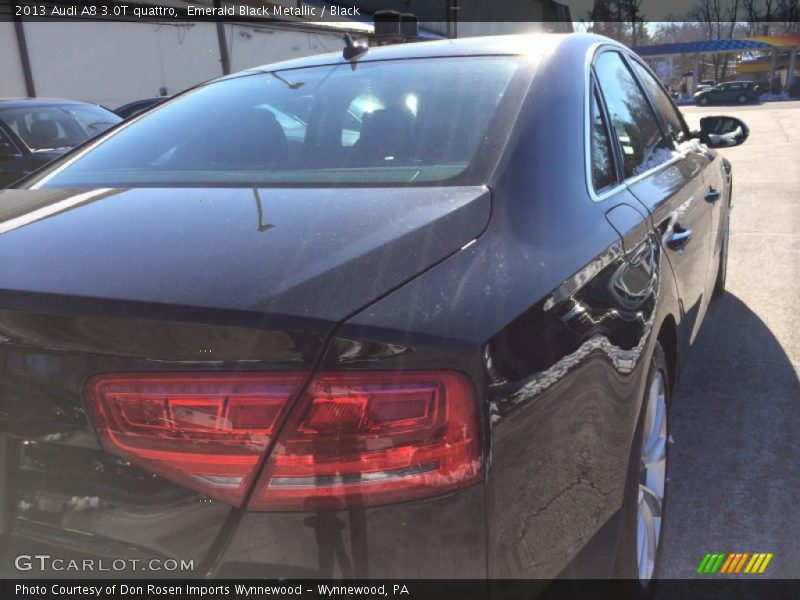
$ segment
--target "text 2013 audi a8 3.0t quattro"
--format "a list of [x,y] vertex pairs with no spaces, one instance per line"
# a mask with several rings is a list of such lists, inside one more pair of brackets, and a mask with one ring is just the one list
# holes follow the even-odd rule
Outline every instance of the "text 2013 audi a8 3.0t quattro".
[[618,574],[647,580],[657,574],[668,463],[668,409],[677,374],[713,297],[725,289],[731,166],[710,147],[740,144],[749,132],[737,118],[711,117],[693,133],[651,71],[629,50],[601,36],[545,34],[409,44],[290,61],[247,71],[196,87],[108,131],[0,194],[0,432],[3,445],[3,572],[28,578],[44,575],[38,563],[21,572],[13,557],[41,553],[54,557],[193,561],[194,571],[169,575],[226,577],[503,578],[545,579],[582,573],[587,564],[596,578]]

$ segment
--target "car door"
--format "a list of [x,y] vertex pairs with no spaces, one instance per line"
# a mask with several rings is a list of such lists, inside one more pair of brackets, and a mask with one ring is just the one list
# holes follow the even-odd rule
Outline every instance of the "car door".
[[[703,171],[709,161],[700,145],[686,143],[677,145],[678,128],[688,137],[681,118],[667,120],[667,115],[661,116],[644,90],[642,82],[634,76],[634,70],[650,75],[646,68],[635,59],[625,59],[620,52],[608,50],[595,57],[595,71],[609,114],[615,138],[623,159],[623,174],[629,190],[648,211],[676,277],[682,306],[689,327],[682,328],[683,341],[693,341],[706,310],[706,275],[710,249],[710,232],[712,225],[712,210],[703,197]],[[649,87],[661,88],[657,82],[651,81]],[[672,103],[667,97],[664,102]]]
[[[493,383],[490,389],[492,466],[488,483],[489,545],[489,570],[491,578],[547,581],[557,576],[605,579],[612,573],[620,515],[633,434],[640,409],[648,362],[644,357],[650,341],[662,276],[669,269],[645,211],[621,180],[619,154],[609,133],[607,115],[590,71],[585,101],[588,116],[583,147],[588,195],[576,184],[573,170],[569,184],[561,177],[532,176],[524,189],[535,190],[540,198],[553,198],[548,188],[555,185],[575,200],[574,209],[544,201],[531,201],[532,195],[522,195],[514,213],[515,221],[531,223],[531,238],[542,244],[536,262],[544,268],[549,256],[563,256],[569,249],[583,244],[581,230],[592,237],[584,260],[567,268],[572,273],[541,300],[512,321],[488,343],[487,358]],[[548,146],[544,132],[537,128],[534,133],[521,133],[522,139],[535,138],[517,149],[515,164],[529,167]],[[511,203],[501,185],[495,188],[497,206]],[[501,212],[493,215],[496,224],[510,217]],[[497,250],[488,254],[501,256],[514,254]],[[564,136],[575,137],[577,124]],[[546,170],[559,173],[550,162]],[[557,125],[563,118],[550,117]]]
[[[728,208],[726,199],[728,186],[726,182],[728,175],[722,159],[717,152],[700,147],[688,141],[688,129],[678,109],[668,97],[656,79],[642,63],[634,59],[631,63],[637,76],[647,92],[668,135],[673,141],[678,151],[687,155],[687,159],[696,162],[702,168],[703,190],[702,196],[707,205],[706,209],[710,212],[709,246],[710,250],[710,259],[706,262],[705,293],[709,298],[716,280],[717,262],[714,258],[719,256],[727,220]],[[672,262],[678,262],[676,257]]]

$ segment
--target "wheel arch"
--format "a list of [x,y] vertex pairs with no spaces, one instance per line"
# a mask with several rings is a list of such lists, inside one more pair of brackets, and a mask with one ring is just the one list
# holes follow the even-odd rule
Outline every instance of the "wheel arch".
[[677,324],[673,315],[669,312],[665,317],[661,324],[660,328],[657,335],[657,340],[661,345],[666,356],[669,373],[668,377],[670,389],[674,393],[677,376],[678,354],[678,347]]

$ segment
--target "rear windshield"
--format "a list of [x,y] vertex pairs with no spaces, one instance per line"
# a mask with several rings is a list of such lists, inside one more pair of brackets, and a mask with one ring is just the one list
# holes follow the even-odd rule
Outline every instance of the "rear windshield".
[[120,121],[120,117],[98,106],[65,104],[63,105],[40,105],[0,109],[0,120],[16,134],[30,150],[54,149],[75,146],[103,132]]
[[497,115],[507,115],[511,83],[518,68],[518,58],[502,56],[381,61],[339,65],[250,74],[205,85],[151,112],[110,134],[104,142],[75,159],[62,160],[35,185],[45,187],[107,187],[225,185],[409,184],[453,179],[481,159],[475,155],[491,140],[502,138],[507,131],[499,129]]

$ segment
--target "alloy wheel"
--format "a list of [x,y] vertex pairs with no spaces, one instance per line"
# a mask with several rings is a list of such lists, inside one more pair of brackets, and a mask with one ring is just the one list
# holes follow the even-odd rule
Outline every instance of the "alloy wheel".
[[638,577],[644,584],[653,578],[661,531],[666,474],[667,415],[665,375],[661,369],[654,373],[648,392],[643,433],[643,442],[640,459],[636,543]]

